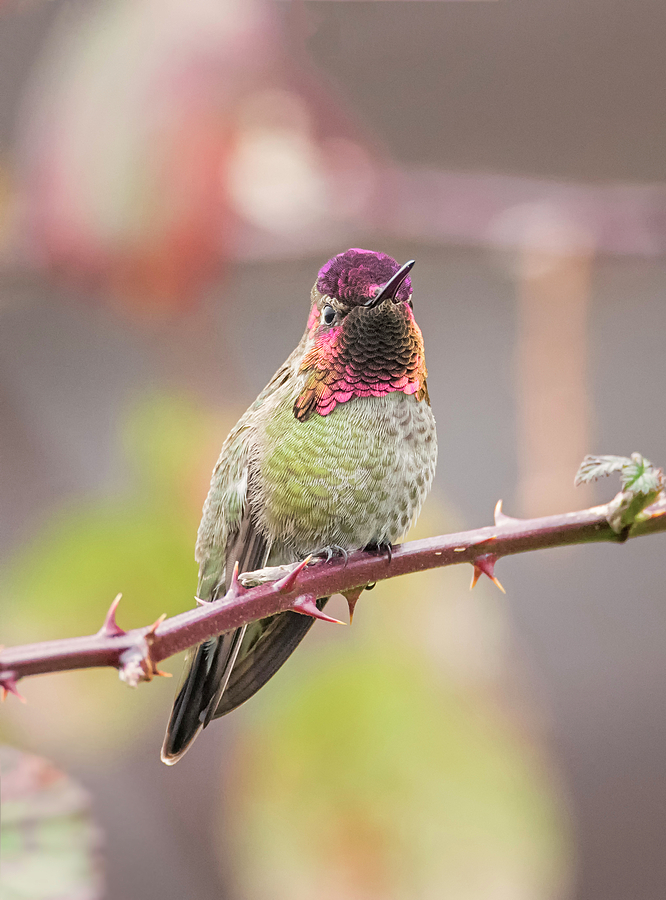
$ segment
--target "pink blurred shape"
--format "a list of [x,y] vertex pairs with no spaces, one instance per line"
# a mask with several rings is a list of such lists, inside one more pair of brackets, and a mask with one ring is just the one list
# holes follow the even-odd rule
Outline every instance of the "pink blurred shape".
[[133,310],[149,314],[181,310],[195,304],[207,284],[219,274],[246,234],[283,235],[296,247],[313,230],[357,217],[369,200],[373,166],[368,152],[310,72],[297,67],[286,50],[273,7],[258,0],[132,0],[120,0],[63,18],[53,34],[23,109],[23,187],[29,232],[29,252],[34,260],[88,285],[98,285]]

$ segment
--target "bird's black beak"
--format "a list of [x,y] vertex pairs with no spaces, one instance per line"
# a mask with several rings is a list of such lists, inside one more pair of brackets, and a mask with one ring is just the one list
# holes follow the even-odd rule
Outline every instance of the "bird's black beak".
[[370,309],[374,308],[387,299],[395,299],[397,292],[411,270],[415,263],[415,260],[410,260],[399,269],[395,274],[380,290],[377,295],[364,304],[365,308]]

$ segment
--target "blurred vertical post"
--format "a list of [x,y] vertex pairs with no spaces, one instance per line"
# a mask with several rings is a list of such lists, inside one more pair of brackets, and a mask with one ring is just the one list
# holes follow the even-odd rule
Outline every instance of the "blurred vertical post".
[[516,357],[519,484],[518,495],[521,514],[528,516],[552,514],[587,505],[590,499],[582,488],[574,489],[574,476],[584,455],[592,451],[593,430],[588,381],[588,347],[587,334],[593,249],[587,235],[582,235],[578,228],[552,215],[552,210],[542,208],[532,215],[520,249],[517,271],[518,333]]

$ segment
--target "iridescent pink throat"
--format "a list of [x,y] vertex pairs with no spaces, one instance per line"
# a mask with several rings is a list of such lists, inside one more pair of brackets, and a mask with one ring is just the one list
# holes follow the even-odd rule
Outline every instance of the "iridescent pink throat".
[[[294,412],[297,419],[304,421],[315,413],[325,416],[331,413],[338,404],[345,403],[355,397],[381,397],[393,392],[416,394],[418,400],[428,399],[423,339],[410,307],[405,303],[399,303],[390,313],[360,309],[352,310],[341,325],[325,330],[318,330],[315,336],[315,346],[303,359],[299,370],[310,373],[303,391],[295,403]],[[312,330],[316,330],[320,314],[315,304],[308,323]]]

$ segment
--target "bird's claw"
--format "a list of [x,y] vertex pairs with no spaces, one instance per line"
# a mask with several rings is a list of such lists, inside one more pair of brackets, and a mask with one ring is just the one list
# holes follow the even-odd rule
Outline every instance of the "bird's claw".
[[314,560],[321,558],[325,558],[325,562],[329,562],[334,556],[341,556],[344,560],[344,565],[346,566],[348,559],[348,551],[344,548],[338,545],[330,545],[314,551],[311,555]]

